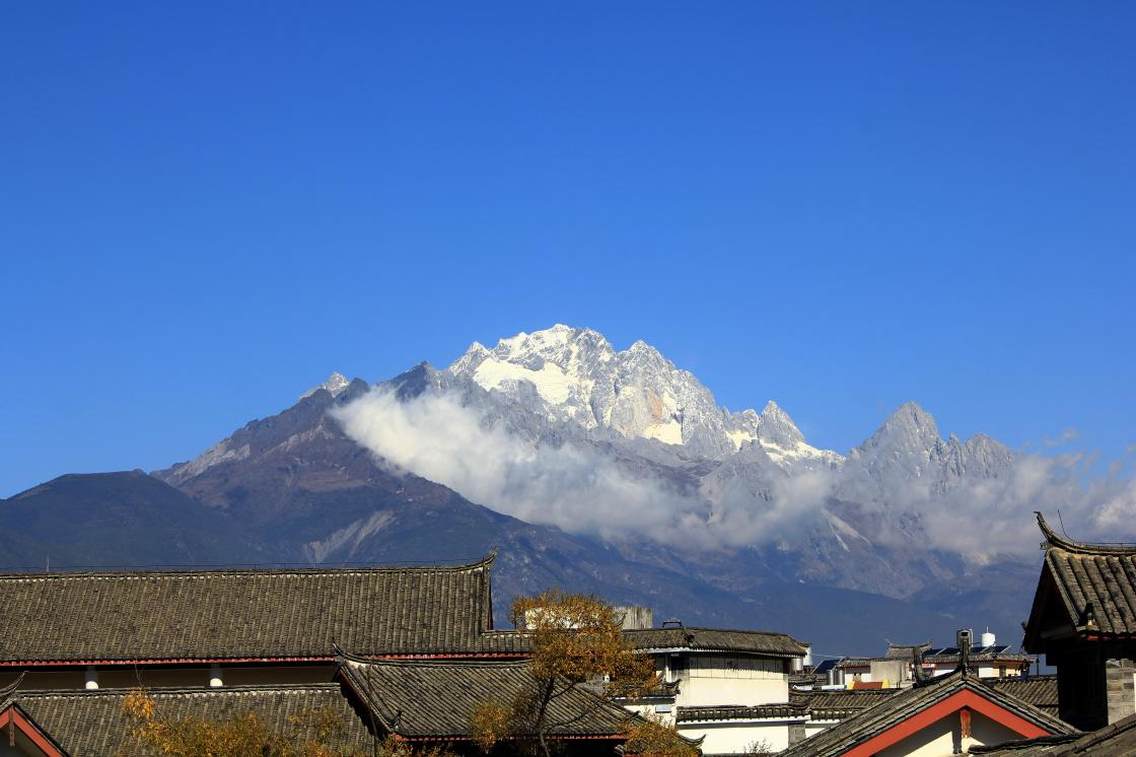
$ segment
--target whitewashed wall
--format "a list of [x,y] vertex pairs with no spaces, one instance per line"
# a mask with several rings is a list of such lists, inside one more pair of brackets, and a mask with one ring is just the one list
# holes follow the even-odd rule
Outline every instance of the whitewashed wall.
[[681,735],[695,739],[706,736],[702,746],[703,754],[709,757],[713,755],[743,753],[756,743],[760,742],[766,751],[782,751],[789,746],[789,721],[723,721],[719,723],[684,724],[678,729]]

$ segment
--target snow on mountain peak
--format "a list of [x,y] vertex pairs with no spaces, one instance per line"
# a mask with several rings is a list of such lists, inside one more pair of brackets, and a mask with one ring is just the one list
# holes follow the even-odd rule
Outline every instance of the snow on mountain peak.
[[753,409],[733,414],[718,406],[711,392],[687,371],[681,370],[647,342],[638,339],[625,350],[616,351],[602,334],[590,329],[557,324],[547,329],[503,338],[490,350],[476,342],[446,370],[452,375],[465,378],[523,404],[531,402],[534,388],[539,407],[529,407],[553,421],[573,422],[587,429],[608,428],[630,438],[647,438],[673,445],[682,445],[693,453],[716,458],[726,456],[759,439],[775,458],[786,461],[812,460],[839,461],[841,456],[810,447],[787,414],[771,401],[760,416]]
[[328,378],[321,384],[310,389],[300,396],[300,400],[311,396],[322,389],[328,391],[333,397],[338,396],[341,392],[347,388],[350,383],[349,379],[341,373],[337,372],[332,372]]

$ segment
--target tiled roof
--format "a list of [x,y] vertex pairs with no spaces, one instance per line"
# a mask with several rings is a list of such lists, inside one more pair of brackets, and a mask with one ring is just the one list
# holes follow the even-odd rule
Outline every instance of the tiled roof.
[[675,720],[680,723],[700,721],[779,719],[795,718],[803,720],[807,714],[804,708],[788,703],[748,706],[678,707]]
[[1011,695],[1016,698],[1055,716],[1058,714],[1058,696],[1057,679],[1055,675],[1042,676],[1011,677],[1001,678],[985,678],[981,679],[983,683]]
[[517,633],[482,633],[492,627],[490,588],[491,557],[477,563],[459,567],[275,570],[218,570],[0,575],[0,607],[4,607],[4,628],[0,638],[0,665],[120,661],[333,658],[333,643],[363,654],[414,654],[512,651],[520,642]]
[[[373,737],[344,695],[340,684],[304,684],[296,685],[180,689],[159,689],[148,692],[154,701],[156,714],[167,721],[195,718],[218,720],[253,712],[271,733],[306,738],[315,738],[314,719],[303,716],[332,713],[341,726],[327,741],[342,755],[371,755]],[[123,700],[131,691],[122,689],[58,691],[20,691],[9,696],[7,701],[21,710],[68,754],[90,757],[114,757],[125,754],[138,755],[147,753],[131,738],[132,722],[123,711]],[[0,699],[0,711],[7,705]]]
[[[344,680],[370,708],[385,729],[407,739],[462,739],[471,737],[471,719],[479,704],[498,702],[508,707],[537,684],[528,662],[487,660],[448,661],[430,660],[382,660],[366,661],[353,657],[341,658],[340,673]],[[583,737],[620,738],[630,714],[623,708],[605,701],[577,685],[568,688],[548,705],[547,717],[554,735],[561,738],[579,738]]]
[[781,753],[785,757],[835,757],[893,727],[941,701],[963,690],[970,690],[1051,733],[1070,733],[1071,727],[1049,714],[996,689],[986,686],[976,678],[956,671],[905,690],[886,698],[820,733],[810,737]]
[[885,655],[885,659],[897,659],[912,660],[915,649],[925,653],[931,649],[931,642],[925,643],[910,645],[904,645],[889,643]]
[[1042,579],[1027,628],[1027,649],[1040,652],[1043,648],[1038,637],[1043,589],[1050,579],[1069,624],[1079,635],[1108,636],[1136,636],[1136,545],[1095,545],[1079,543],[1057,536],[1038,512],[1038,522],[1047,543]]
[[849,667],[864,667],[869,666],[871,661],[878,658],[856,657],[846,657],[837,662],[835,666],[838,669],[843,669]]
[[637,649],[646,650],[665,649],[678,649],[696,651],[722,651],[761,654],[772,656],[789,657],[803,656],[808,651],[805,644],[784,633],[739,630],[711,629],[695,627],[668,627],[664,628],[627,630],[623,633]]
[[805,692],[790,692],[790,702],[805,709],[813,720],[842,720],[900,693],[902,689],[886,689],[840,690],[824,690]]
[[1011,742],[993,747],[971,747],[971,753],[1007,757],[1112,757],[1136,754],[1136,714],[1098,730],[1085,734],[1051,737]]

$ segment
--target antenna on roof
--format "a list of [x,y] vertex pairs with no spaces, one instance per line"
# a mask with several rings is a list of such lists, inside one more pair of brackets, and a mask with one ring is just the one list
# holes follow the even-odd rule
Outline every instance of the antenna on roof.
[[1070,538],[1064,526],[1062,517],[1060,509],[1058,507],[1057,512],[1059,523],[1062,533],[1067,539]]

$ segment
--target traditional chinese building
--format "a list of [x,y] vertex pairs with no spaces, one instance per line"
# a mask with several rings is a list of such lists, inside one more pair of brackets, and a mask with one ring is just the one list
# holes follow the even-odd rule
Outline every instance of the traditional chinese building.
[[1017,740],[1072,733],[1073,729],[1055,716],[1027,703],[974,675],[968,664],[968,635],[960,634],[960,664],[954,672],[928,679],[917,680],[910,688],[902,689],[874,704],[793,746],[783,754],[787,757],[898,757],[902,756],[937,757],[963,753],[978,745],[995,745]]
[[365,657],[411,657],[421,659],[517,659],[525,656],[524,639],[514,632],[494,630],[490,574],[493,556],[476,563],[454,567],[384,567],[353,569],[282,569],[147,571],[0,575],[0,605],[6,609],[0,642],[0,685],[4,685],[4,670],[23,674],[21,689],[225,686],[330,682],[336,668],[335,645]]
[[770,751],[778,751],[805,737],[806,711],[790,703],[789,678],[796,671],[800,670],[809,647],[785,633],[688,627],[672,620],[660,628],[630,629],[623,632],[636,649],[653,657],[665,688],[651,697],[629,703],[629,709],[673,722],[682,736],[700,741],[705,755],[742,753],[753,743],[765,744]]
[[[148,689],[154,710],[168,722],[189,718],[215,721],[252,714],[271,732],[297,742],[318,737],[321,745],[348,757],[369,756],[388,735],[410,745],[443,745],[457,754],[480,754],[471,729],[474,711],[482,702],[512,701],[534,683],[527,661],[397,659],[374,661],[344,655],[338,659],[334,680],[324,683],[267,684],[240,686]],[[136,689],[28,690],[13,685],[0,692],[0,757],[67,757],[73,755],[115,756],[138,753],[141,745],[131,736],[136,727],[123,703]],[[626,741],[627,712],[580,687],[569,687],[549,706],[544,733],[562,755],[617,754],[616,747]],[[520,727],[506,739],[532,738],[535,731]]]
[[1079,543],[1057,535],[1038,512],[1037,521],[1044,537],[1045,558],[1026,628],[1025,647],[1030,653],[1045,654],[1047,663],[1057,668],[1058,694],[1061,718],[1083,730],[1094,730],[1136,714],[1136,545],[1096,545]]

